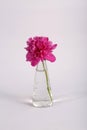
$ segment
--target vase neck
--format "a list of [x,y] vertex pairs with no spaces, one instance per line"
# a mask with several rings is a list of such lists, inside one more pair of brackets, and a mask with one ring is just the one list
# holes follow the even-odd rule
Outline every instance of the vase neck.
[[47,67],[46,60],[42,60],[44,61],[40,61],[37,66],[36,69],[38,71],[44,71],[46,69],[47,71]]

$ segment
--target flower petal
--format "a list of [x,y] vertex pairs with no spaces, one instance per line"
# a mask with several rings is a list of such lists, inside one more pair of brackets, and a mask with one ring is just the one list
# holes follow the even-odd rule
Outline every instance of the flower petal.
[[35,66],[39,63],[40,59],[38,58],[39,59],[35,59],[31,61],[31,65],[34,66]]
[[52,53],[50,53],[45,57],[47,61],[48,59],[49,61],[53,62],[57,59],[56,58]]
[[26,55],[26,61],[31,61],[32,60],[32,56],[31,53],[28,52]]
[[54,49],[57,47],[57,44],[53,44],[55,45],[52,45],[51,49],[53,50]]

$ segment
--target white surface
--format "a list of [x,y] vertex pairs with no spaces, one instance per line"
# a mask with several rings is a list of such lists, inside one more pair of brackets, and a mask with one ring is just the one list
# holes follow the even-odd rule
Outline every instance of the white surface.
[[[59,130],[86,130],[87,128],[86,119],[87,121],[87,79],[86,81],[87,73],[87,64],[86,59],[87,51],[86,53],[87,43],[87,24],[86,26],[87,20],[86,16],[87,8],[87,4],[86,0],[43,0],[45,1],[39,0],[14,0],[16,1],[8,0],[0,1],[0,130]],[[58,46],[54,53],[57,57],[57,61],[53,64],[48,62],[49,73],[54,97],[55,101],[54,102],[54,106],[49,108],[33,108],[31,104],[32,104],[31,100],[33,85],[33,83],[35,68],[31,67],[30,64],[25,62],[25,58],[26,52],[23,48],[26,46],[26,42],[27,38],[31,36],[35,36],[36,35],[48,36],[54,43],[58,43],[59,48]]]

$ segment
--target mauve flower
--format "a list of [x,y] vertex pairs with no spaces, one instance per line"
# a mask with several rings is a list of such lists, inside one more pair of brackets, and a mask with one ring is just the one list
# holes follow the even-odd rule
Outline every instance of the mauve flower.
[[56,48],[57,44],[53,44],[49,39],[48,37],[43,37],[35,36],[37,37],[29,38],[27,42],[27,47],[25,48],[27,52],[26,57],[26,61],[30,61],[32,66],[33,66],[37,65],[40,61],[47,60],[51,62],[54,62],[56,59],[56,57],[52,54],[52,50]]

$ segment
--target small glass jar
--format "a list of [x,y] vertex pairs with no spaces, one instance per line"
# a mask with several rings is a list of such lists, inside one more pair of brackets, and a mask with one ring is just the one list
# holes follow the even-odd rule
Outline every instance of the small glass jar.
[[49,79],[47,65],[45,60],[40,62],[39,63],[36,68],[35,76],[34,80],[33,95],[32,102],[33,100],[33,106],[38,107],[47,107],[52,105],[53,103],[53,101],[51,89]]

